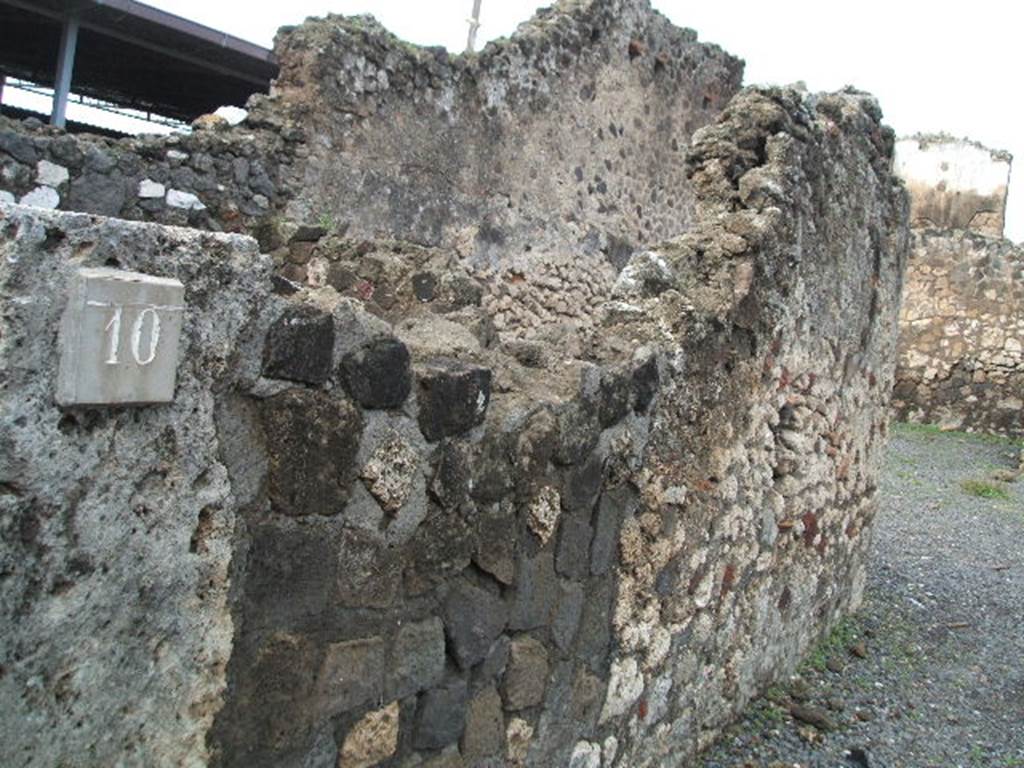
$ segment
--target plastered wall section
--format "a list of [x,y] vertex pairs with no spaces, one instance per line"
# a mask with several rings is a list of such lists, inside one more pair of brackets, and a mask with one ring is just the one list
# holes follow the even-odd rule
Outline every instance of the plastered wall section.
[[943,135],[920,135],[899,140],[896,145],[894,172],[905,181],[911,200],[911,223],[913,227],[968,230],[995,237],[1002,237],[1004,227],[1006,202],[1012,157],[1007,152],[992,150],[967,139],[957,139]]

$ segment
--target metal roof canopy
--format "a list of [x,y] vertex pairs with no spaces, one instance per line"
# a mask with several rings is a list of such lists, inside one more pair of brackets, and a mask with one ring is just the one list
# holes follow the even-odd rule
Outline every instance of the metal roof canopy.
[[188,121],[225,105],[242,106],[252,92],[266,92],[279,70],[272,51],[133,0],[0,0],[0,73],[55,88],[53,124],[62,125],[68,90],[130,108]]

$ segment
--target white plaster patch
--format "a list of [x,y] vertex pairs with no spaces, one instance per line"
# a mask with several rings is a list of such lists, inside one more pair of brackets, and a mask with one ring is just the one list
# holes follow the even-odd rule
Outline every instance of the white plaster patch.
[[69,173],[66,167],[44,160],[40,160],[37,164],[37,170],[36,179],[39,184],[55,188],[68,181],[69,177]]
[[167,191],[166,196],[166,202],[168,206],[178,208],[189,210],[204,210],[206,207],[195,194],[178,190],[172,189]]
[[166,193],[166,189],[164,185],[147,178],[139,181],[138,192],[138,197],[148,199],[163,198]]
[[895,173],[909,183],[916,183],[931,187],[937,187],[943,183],[947,191],[974,191],[981,195],[990,195],[1005,191],[1009,183],[1010,161],[994,157],[992,152],[967,141],[953,139],[943,142],[929,142],[924,145],[917,139],[903,139],[896,143],[894,167]]
[[7,204],[14,204],[16,200],[13,194],[8,191],[4,190],[0,190],[0,203]]
[[229,125],[237,125],[245,120],[248,115],[246,110],[238,107],[228,106],[222,106],[217,109],[214,114],[226,120]]
[[569,763],[569,768],[600,768],[602,759],[601,752],[601,747],[597,744],[586,741],[580,741],[574,746]]
[[611,768],[617,755],[619,746],[618,739],[614,736],[610,736],[603,742],[602,753],[603,764],[608,768]]
[[32,206],[40,208],[55,209],[59,206],[60,200],[59,194],[53,188],[46,186],[40,186],[20,198],[19,203],[23,205]]

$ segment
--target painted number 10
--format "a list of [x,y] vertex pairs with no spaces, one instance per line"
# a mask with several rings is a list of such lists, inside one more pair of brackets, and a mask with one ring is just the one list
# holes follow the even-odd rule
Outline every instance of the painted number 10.
[[[156,358],[161,326],[159,315],[154,307],[146,307],[139,313],[130,329],[129,345],[131,354],[137,364],[143,366],[151,364]],[[119,358],[123,311],[123,307],[114,305],[112,316],[104,329],[108,334],[108,354],[105,362],[109,365],[116,365],[120,362]],[[148,319],[150,329],[147,348],[143,350],[143,332]]]

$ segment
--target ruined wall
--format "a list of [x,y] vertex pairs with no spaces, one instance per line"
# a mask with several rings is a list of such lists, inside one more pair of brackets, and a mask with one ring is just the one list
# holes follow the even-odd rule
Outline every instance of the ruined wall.
[[900,419],[935,424],[949,428],[1019,436],[1024,434],[1024,250],[1007,240],[982,236],[966,231],[919,229],[914,232],[901,315],[900,359],[893,404]]
[[1024,433],[1024,361],[1024,317],[1021,249],[1002,237],[1011,158],[1008,153],[988,149],[977,143],[943,136],[926,136],[898,141],[894,171],[903,178],[910,194],[914,233],[901,313],[901,334],[894,406],[900,419],[941,425],[948,428],[1016,435]]
[[[3,640],[5,761],[20,765],[209,763],[222,766],[545,765],[643,766],[684,759],[709,742],[758,689],[792,670],[807,646],[860,599],[885,425],[905,242],[903,197],[890,175],[891,143],[873,100],[853,92],[805,99],[793,91],[753,90],[741,92],[714,126],[698,133],[685,170],[698,200],[693,231],[632,257],[567,344],[494,327],[493,274],[453,248],[431,248],[390,240],[352,244],[319,232],[294,232],[337,274],[370,269],[374,282],[355,274],[353,294],[283,281],[250,241],[55,212],[3,207],[4,387],[3,497],[4,620],[17,630]],[[186,284],[185,342],[175,402],[138,408],[60,409],[53,403],[58,318],[69,277],[78,267],[105,264],[179,278]]]
[[0,117],[0,202],[17,203],[45,208],[75,211],[219,231],[253,232],[294,194],[294,165],[305,154],[304,135],[293,128],[277,126],[274,130],[252,125],[235,128],[220,127],[167,137],[148,136],[120,139],[68,134],[30,119],[21,123]]
[[427,245],[455,245],[488,263],[527,253],[543,262],[565,247],[620,267],[636,245],[679,234],[691,223],[693,200],[681,163],[694,130],[710,122],[740,86],[743,62],[681,30],[637,0],[565,1],[522,26],[513,38],[490,43],[479,55],[451,56],[442,49],[419,49],[396,38],[369,17],[332,16],[280,31],[276,48],[282,72],[269,97],[253,96],[249,119],[239,127],[198,131],[191,136],[120,141],[70,136],[33,123],[0,122],[0,192],[8,201],[213,229],[257,233],[268,250],[284,245],[275,225],[282,220],[318,223],[357,238],[394,237]]
[[284,64],[275,88],[276,108],[283,107],[313,135],[301,194],[287,207],[292,220],[314,220],[320,212],[338,213],[358,237],[387,235],[430,244],[460,244],[481,261],[496,261],[518,252],[546,252],[570,245],[589,254],[603,251],[621,265],[631,246],[682,233],[692,219],[693,200],[681,163],[694,130],[708,123],[739,88],[743,63],[712,45],[697,43],[695,32],[677,28],[645,3],[624,0],[562,3],[520,27],[513,39],[490,43],[479,55],[450,57],[442,50],[416,50],[398,40],[369,19],[326,18],[282,35],[277,49]]
[[1012,157],[1007,152],[989,149],[976,142],[940,135],[919,135],[901,139],[896,143],[895,172],[904,180],[911,198],[911,225],[916,228],[961,229],[997,237],[1002,237],[1005,220],[1006,201]]
[[[738,89],[740,62],[655,14],[643,0],[568,1],[540,14],[514,37],[467,58],[405,46],[367,19],[316,19],[279,37],[282,77],[270,98],[254,100],[246,126],[177,138],[107,142],[23,126],[0,131],[3,186],[17,199],[76,208],[91,199],[83,179],[116,180],[106,213],[257,234],[260,247],[247,238],[0,204],[0,288],[4,302],[0,502],[3,620],[18,629],[0,642],[5,761],[16,765],[171,764],[230,766],[651,766],[686,760],[711,741],[758,690],[792,671],[806,648],[860,600],[893,375],[897,307],[907,246],[905,196],[891,173],[893,140],[872,98],[854,91],[813,97],[782,89]],[[140,407],[59,407],[54,400],[59,318],[75,270],[107,265],[185,282],[184,339],[174,402]]]
[[[219,461],[214,392],[233,378],[234,357],[248,327],[263,309],[268,262],[249,239],[0,205],[0,543],[0,702],[0,760],[5,766],[204,765],[206,735],[220,706],[235,630],[229,607],[229,574],[237,511],[244,498]],[[174,403],[143,408],[58,408],[56,402],[57,334],[71,276],[78,266],[114,266],[180,279],[187,284],[187,310]]]

